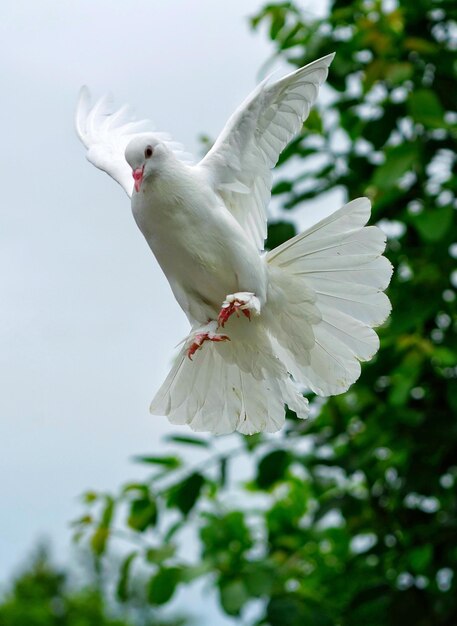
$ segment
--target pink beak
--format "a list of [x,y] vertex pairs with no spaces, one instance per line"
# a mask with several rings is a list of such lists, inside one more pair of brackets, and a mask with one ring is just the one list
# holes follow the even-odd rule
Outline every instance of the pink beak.
[[138,168],[132,171],[132,175],[134,179],[134,187],[136,192],[139,192],[143,177],[144,171],[144,164],[142,168]]

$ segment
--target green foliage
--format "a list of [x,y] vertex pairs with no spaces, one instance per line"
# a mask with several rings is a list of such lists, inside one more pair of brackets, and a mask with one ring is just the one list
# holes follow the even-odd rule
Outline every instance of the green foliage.
[[[208,442],[197,444],[204,461],[194,468],[172,455],[173,463],[150,460],[159,469],[142,488],[155,503],[161,522],[131,524],[129,514],[117,524],[145,542],[132,564],[142,563],[148,570],[151,602],[166,602],[177,586],[209,574],[219,591],[221,607],[229,615],[239,616],[253,599],[262,598],[264,610],[257,625],[388,626],[454,626],[457,622],[457,427],[456,246],[457,172],[456,5],[448,0],[401,0],[397,5],[376,0],[332,0],[328,17],[316,21],[292,2],[269,3],[252,20],[253,27],[266,27],[277,53],[295,67],[336,50],[328,81],[331,97],[326,108],[320,103],[298,136],[286,149],[279,160],[279,176],[273,190],[287,211],[302,206],[317,195],[338,188],[350,199],[367,194],[373,203],[373,220],[388,229],[387,254],[396,268],[389,293],[393,306],[392,316],[380,333],[382,348],[347,394],[325,400],[310,397],[313,418],[301,423],[289,412],[287,426],[279,437],[239,437],[240,447],[218,456]],[[106,496],[91,495],[86,505],[101,511],[83,516],[76,529],[91,541],[94,552],[101,559],[106,545],[102,536],[114,522],[106,523]],[[294,227],[285,220],[270,225],[268,246],[274,247],[294,234]],[[194,530],[201,558],[192,563],[180,538],[182,530]],[[239,454],[256,468],[244,483],[236,482]],[[304,173],[293,177],[287,167],[291,159],[301,159]],[[121,510],[129,496],[125,489],[112,499]],[[131,562],[121,570],[123,596],[130,570]],[[194,445],[185,438],[174,437],[173,445]]]
[[148,593],[148,597],[151,604],[156,605],[162,605],[169,601],[173,595],[176,587],[180,580],[180,569],[176,567],[160,567],[156,574],[150,579]]
[[169,490],[168,499],[168,505],[179,509],[183,515],[187,515],[191,511],[198,499],[203,486],[205,482],[204,476],[201,473],[195,472],[183,480],[175,485]]
[[267,489],[273,486],[279,481],[284,478],[285,473],[292,459],[288,452],[279,449],[269,453],[260,460],[258,464],[256,480],[256,485],[261,489]]
[[[266,247],[269,249],[274,249],[283,242],[295,235],[295,229],[293,225],[288,222],[281,221],[268,224],[268,237],[266,243]],[[280,193],[277,190],[276,193]],[[280,186],[278,185],[276,189]]]
[[[116,617],[112,607],[109,610],[101,590],[94,584],[77,589],[69,585],[66,572],[59,570],[52,565],[45,550],[40,549],[27,568],[14,581],[10,589],[0,600],[0,626],[159,626],[165,623],[150,617],[144,616],[125,619]],[[179,626],[182,622],[173,622],[174,626]],[[173,626],[170,621],[167,626]]]

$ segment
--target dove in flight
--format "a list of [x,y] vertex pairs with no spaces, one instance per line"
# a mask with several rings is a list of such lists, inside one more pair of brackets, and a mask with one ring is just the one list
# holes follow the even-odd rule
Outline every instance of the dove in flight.
[[368,198],[356,199],[267,254],[263,250],[267,229],[267,210],[271,194],[272,170],[285,146],[300,130],[327,76],[333,53],[272,82],[266,78],[231,116],[211,149],[199,163],[191,165],[183,156],[181,148],[165,135],[150,131],[147,121],[130,121],[126,106],[114,112],[108,97],[91,106],[88,89],[82,88],[76,114],[76,130],[87,151],[87,159],[115,179],[131,198],[133,216],[169,282],[172,292],[192,326],[169,374],[149,407],[153,414],[166,415],[173,424],[187,424],[194,430],[222,434],[236,430],[244,434],[278,431],[285,421],[285,404],[303,419],[309,411],[303,388],[324,396],[343,393],[360,376],[361,362],[368,360],[378,351],[379,339],[373,329],[387,318],[391,307],[385,291],[393,268],[384,256],[385,236],[377,226],[366,227],[371,208]]

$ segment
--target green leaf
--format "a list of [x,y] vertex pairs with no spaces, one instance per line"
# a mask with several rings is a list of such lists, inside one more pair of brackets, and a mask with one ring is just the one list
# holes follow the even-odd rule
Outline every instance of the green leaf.
[[123,561],[120,570],[119,578],[116,591],[116,595],[119,601],[123,602],[127,601],[129,595],[128,590],[129,577],[132,564],[134,560],[138,555],[137,550],[129,554]]
[[428,39],[417,37],[407,37],[404,42],[405,48],[410,50],[416,53],[427,55],[433,55],[439,53],[440,49],[438,45]]
[[115,503],[114,499],[110,496],[105,496],[105,505],[102,512],[101,521],[101,526],[108,527],[110,526],[114,513],[115,507]]
[[194,436],[172,435],[165,436],[165,440],[170,442],[188,445],[203,447],[208,448],[210,445],[210,441]]
[[161,568],[150,580],[148,588],[148,599],[151,604],[156,605],[162,605],[167,603],[171,599],[180,580],[181,573],[181,569],[177,567],[172,567],[168,568]]
[[168,543],[161,546],[157,548],[148,548],[145,557],[148,562],[154,564],[159,564],[168,559],[174,556],[176,551],[176,545]]
[[313,107],[310,112],[308,117],[305,122],[305,126],[308,131],[313,133],[322,134],[323,130],[323,126],[322,119],[318,110]]
[[259,563],[252,563],[247,566],[243,572],[246,587],[250,595],[254,597],[259,597],[269,595],[271,592],[277,575],[274,569],[266,564],[261,562]]
[[375,186],[383,190],[393,187],[404,174],[409,171],[415,166],[419,159],[419,149],[417,143],[412,142],[404,143],[387,149],[385,153],[386,157],[386,161],[375,170],[372,182]]
[[414,573],[419,574],[423,574],[427,569],[432,560],[433,554],[433,548],[431,544],[427,544],[422,546],[415,548],[409,553],[408,558],[409,562]]
[[249,595],[243,581],[241,580],[230,580],[220,582],[220,600],[223,610],[229,615],[236,616],[240,614],[240,612],[244,605],[249,599]]
[[271,14],[270,37],[273,40],[277,38],[280,32],[283,28],[285,24],[285,12],[279,7],[273,7]]
[[423,360],[422,355],[415,351],[410,351],[405,357],[391,372],[391,380],[392,382],[389,393],[389,401],[393,406],[398,407],[405,405],[409,399],[411,390],[416,384],[421,372]]
[[93,517],[90,515],[84,515],[72,521],[71,525],[75,527],[81,527],[90,525],[93,521]]
[[268,623],[272,626],[298,626],[302,624],[308,626],[315,625],[311,622],[308,622],[308,624],[304,621],[305,617],[304,612],[304,601],[291,594],[277,597],[273,596],[270,600],[267,607],[267,615]]
[[89,505],[95,502],[96,502],[99,497],[99,493],[98,495],[97,492],[91,491],[87,491],[82,495],[82,499],[84,503]]
[[164,543],[168,543],[175,535],[178,532],[183,528],[184,528],[184,523],[182,519],[178,519],[177,521],[172,524],[171,525],[166,532],[164,536]]
[[133,460],[139,463],[149,464],[163,466],[169,469],[174,469],[179,468],[182,464],[182,460],[175,456],[136,456]]
[[193,581],[201,577],[211,573],[212,569],[210,563],[206,561],[203,561],[194,566],[188,566],[182,569],[180,578],[182,582],[188,583]]
[[105,504],[101,513],[100,523],[90,539],[91,548],[95,555],[99,557],[105,553],[110,532],[110,527],[114,513],[115,507],[115,500],[110,496],[105,496]]
[[150,494],[148,496],[136,499],[131,502],[129,515],[128,518],[127,523],[130,528],[139,532],[144,532],[149,527],[155,526],[157,522],[157,506]]
[[411,116],[415,122],[422,124],[427,127],[438,128],[443,125],[444,110],[437,96],[434,91],[427,89],[420,89],[411,93],[408,100],[408,109]]
[[409,62],[398,62],[396,63],[392,63],[387,69],[386,74],[386,78],[393,84],[401,84],[410,79],[414,72],[414,66]]
[[167,502],[168,506],[178,508],[185,516],[189,513],[195,505],[199,497],[202,488],[205,483],[205,480],[201,473],[195,472],[183,481],[174,486],[170,489]]
[[424,241],[433,243],[438,241],[444,237],[451,229],[455,214],[454,209],[450,206],[444,206],[438,208],[424,211],[416,215],[410,217],[411,221],[414,225]]
[[227,457],[223,457],[220,459],[219,466],[219,483],[220,487],[224,487],[226,485],[227,479],[227,471],[228,461]]
[[277,247],[294,236],[296,232],[294,226],[290,223],[282,221],[272,223],[268,224],[268,236],[265,245],[267,249],[271,250]]
[[384,108],[384,112],[382,118],[368,120],[363,128],[362,133],[363,138],[372,143],[375,149],[378,150],[385,145],[391,135],[392,131],[396,128],[397,123],[404,115],[404,103],[387,103]]
[[263,444],[265,440],[263,434],[261,433],[256,433],[252,435],[246,435],[243,439],[245,445],[248,451],[253,452],[251,451],[255,450],[258,446]]
[[457,351],[455,351],[443,346],[435,347],[433,354],[433,359],[434,363],[442,367],[455,367],[457,364]]
[[223,516],[219,516],[212,514],[206,514],[207,524],[200,529],[200,535],[204,548],[203,554],[210,559],[214,560],[219,563],[234,562],[238,563],[242,554],[251,548],[253,543],[250,531],[246,523],[244,515],[241,511],[232,511]]
[[93,534],[90,540],[90,545],[92,550],[97,557],[102,556],[106,550],[107,543],[110,533],[109,528],[103,527],[98,527]]
[[304,158],[315,154],[319,152],[315,148],[302,145],[303,141],[303,136],[299,136],[286,147],[279,156],[278,165],[286,163],[290,158],[299,156]]
[[274,185],[273,186],[271,191],[272,195],[279,195],[281,194],[290,192],[293,188],[293,181],[281,180],[283,181],[279,181]]
[[287,469],[291,460],[289,453],[283,450],[275,450],[262,458],[259,463],[258,466],[256,481],[257,486],[261,489],[267,489],[274,485],[274,483],[284,478]]

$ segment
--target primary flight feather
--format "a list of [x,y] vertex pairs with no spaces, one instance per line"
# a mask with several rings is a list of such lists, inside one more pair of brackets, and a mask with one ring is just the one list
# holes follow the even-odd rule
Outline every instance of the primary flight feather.
[[384,256],[385,238],[380,228],[365,226],[370,216],[370,204],[367,198],[358,198],[268,254],[262,252],[266,233],[272,171],[282,150],[301,128],[327,75],[332,53],[274,82],[263,81],[232,115],[211,150],[197,165],[189,164],[181,147],[165,135],[149,131],[148,121],[132,122],[125,107],[114,113],[108,97],[91,106],[88,90],[82,89],[76,115],[76,129],[91,162],[114,178],[131,198],[133,216],[169,282],[175,297],[188,318],[192,328],[169,374],[150,406],[151,413],[167,416],[173,424],[189,424],[192,429],[220,434],[237,430],[246,434],[278,431],[284,422],[285,403],[303,419],[308,413],[308,403],[300,391],[305,387],[325,396],[344,392],[360,375],[360,362],[372,358],[380,344],[373,328],[383,322],[390,312],[390,303],[384,292],[393,270]]

